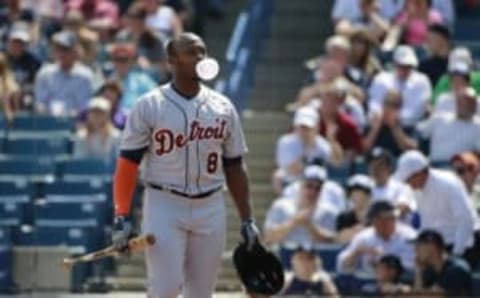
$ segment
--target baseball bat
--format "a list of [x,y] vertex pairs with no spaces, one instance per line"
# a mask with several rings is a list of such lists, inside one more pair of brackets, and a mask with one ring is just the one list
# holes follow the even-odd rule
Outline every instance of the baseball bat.
[[[86,262],[90,262],[104,258],[117,255],[120,252],[113,246],[108,246],[106,248],[79,256],[66,258],[63,260],[62,264],[64,268],[69,269],[78,263]],[[130,252],[136,252],[143,251],[147,247],[153,245],[155,242],[155,236],[152,234],[148,234],[132,238],[128,242],[128,248]]]

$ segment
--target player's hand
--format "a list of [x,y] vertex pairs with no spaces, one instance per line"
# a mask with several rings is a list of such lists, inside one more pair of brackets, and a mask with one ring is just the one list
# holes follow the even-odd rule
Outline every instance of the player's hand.
[[256,225],[253,219],[243,220],[241,227],[241,233],[243,240],[247,247],[247,250],[251,250],[254,246],[254,245],[258,243],[259,239],[259,230]]
[[112,244],[119,252],[124,253],[128,253],[128,241],[132,233],[132,226],[130,221],[126,217],[122,216],[116,216],[114,220],[112,236]]

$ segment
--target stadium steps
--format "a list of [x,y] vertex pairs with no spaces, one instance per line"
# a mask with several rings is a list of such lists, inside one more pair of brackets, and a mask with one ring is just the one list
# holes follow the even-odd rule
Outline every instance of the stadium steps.
[[275,5],[271,38],[267,40],[263,56],[257,66],[255,86],[247,106],[255,111],[262,110],[283,110],[286,104],[294,99],[302,82],[309,75],[303,65],[306,59],[316,56],[323,52],[323,41],[333,31],[330,17],[332,1],[304,0],[300,1],[276,0]]

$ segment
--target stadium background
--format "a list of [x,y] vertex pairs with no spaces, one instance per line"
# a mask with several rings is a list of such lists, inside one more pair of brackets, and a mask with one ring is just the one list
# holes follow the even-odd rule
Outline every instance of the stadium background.
[[[19,291],[29,294],[40,292],[46,297],[54,297],[55,293],[68,291],[77,292],[143,292],[145,272],[141,253],[130,257],[78,266],[71,274],[61,271],[57,266],[64,254],[95,250],[108,244],[111,215],[111,162],[70,157],[72,146],[69,140],[75,128],[75,122],[69,118],[55,118],[19,111],[10,124],[0,115],[1,147],[0,184],[0,291],[9,296]],[[209,16],[205,24],[204,35],[210,54],[221,62],[221,76],[211,85],[230,97],[243,115],[243,122],[250,151],[248,158],[252,195],[257,221],[262,224],[266,212],[275,198],[271,185],[271,176],[275,166],[273,155],[277,139],[291,128],[292,113],[285,112],[285,106],[292,102],[308,73],[303,62],[324,52],[324,41],[334,32],[331,17],[333,1],[304,0],[300,1],[278,0],[230,0]],[[238,222],[232,203],[228,201],[229,220],[227,246],[217,288],[219,292],[239,292],[241,288],[230,260],[231,250],[238,241]],[[469,1],[457,0],[458,13],[454,28],[456,44],[468,46],[475,55],[479,50],[478,43],[480,32],[471,29],[479,25],[477,10],[467,10],[464,6]],[[349,169],[337,169],[329,175],[342,183],[353,172]],[[136,197],[135,219],[140,218],[141,192],[140,187]],[[336,247],[325,249],[326,256],[337,251]],[[111,297],[123,297],[115,294]]]

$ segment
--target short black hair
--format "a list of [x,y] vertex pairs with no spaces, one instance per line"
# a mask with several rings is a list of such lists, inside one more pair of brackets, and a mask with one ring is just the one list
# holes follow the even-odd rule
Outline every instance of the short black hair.
[[378,260],[377,265],[381,264],[382,265],[386,266],[387,268],[395,270],[395,275],[394,280],[395,282],[399,282],[402,275],[404,271],[404,268],[400,259],[397,255],[388,254],[383,256]]
[[445,39],[450,41],[452,36],[451,30],[446,26],[441,24],[433,24],[429,26],[429,31],[440,35]]
[[443,250],[446,249],[446,245],[443,236],[438,232],[434,230],[429,229],[425,229],[427,230],[424,230],[418,234],[417,238],[412,241],[413,242],[417,244],[433,244],[438,248]]
[[380,160],[392,168],[394,167],[394,158],[392,153],[387,149],[380,147],[376,147],[371,150],[367,157],[368,164],[375,160]]
[[375,219],[381,215],[385,213],[394,213],[395,209],[395,207],[390,202],[381,200],[383,201],[379,201],[372,203],[367,213],[367,219],[370,223]]

